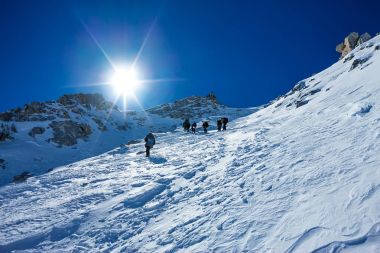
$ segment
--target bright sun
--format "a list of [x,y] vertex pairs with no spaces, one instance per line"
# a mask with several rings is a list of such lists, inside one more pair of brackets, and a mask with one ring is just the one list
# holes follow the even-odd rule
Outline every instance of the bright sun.
[[111,78],[110,82],[117,94],[124,96],[135,96],[135,92],[139,85],[138,75],[136,70],[137,69],[133,68],[117,67],[119,68],[116,68]]

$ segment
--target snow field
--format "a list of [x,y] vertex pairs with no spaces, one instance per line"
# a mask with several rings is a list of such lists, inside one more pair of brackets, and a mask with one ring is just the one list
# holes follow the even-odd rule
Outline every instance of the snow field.
[[[303,88],[290,92],[267,107],[249,116],[230,121],[227,131],[191,134],[180,131],[158,134],[151,158],[145,158],[143,143],[131,144],[82,161],[55,169],[49,173],[29,179],[26,183],[8,185],[0,189],[0,252],[22,251],[27,252],[377,252],[380,248],[380,110],[378,104],[380,97],[380,54],[373,49],[380,43],[380,38],[376,37],[360,48],[354,49],[355,58],[348,62],[340,61],[324,71],[304,80]],[[370,56],[364,64],[352,69],[352,60]]]

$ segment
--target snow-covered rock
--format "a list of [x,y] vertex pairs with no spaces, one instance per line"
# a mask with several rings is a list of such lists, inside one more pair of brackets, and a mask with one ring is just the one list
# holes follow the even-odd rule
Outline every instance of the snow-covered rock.
[[380,51],[374,49],[380,45],[379,35],[349,53],[354,57],[340,60],[329,68],[298,83],[295,88],[249,116],[236,119],[228,124],[227,131],[191,134],[179,130],[156,134],[157,142],[150,158],[144,157],[142,143],[135,142],[91,158],[57,168],[47,174],[29,178],[25,183],[8,185],[0,188],[0,252],[251,252],[380,252],[380,105]]

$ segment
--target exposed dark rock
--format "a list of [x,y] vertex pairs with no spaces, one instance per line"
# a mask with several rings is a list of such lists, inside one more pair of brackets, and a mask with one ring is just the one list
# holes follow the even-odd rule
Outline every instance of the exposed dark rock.
[[43,127],[34,127],[29,131],[28,135],[32,137],[36,137],[34,136],[38,134],[39,135],[44,133],[45,132],[45,128]]
[[13,139],[13,138],[11,134],[11,131],[9,126],[5,124],[1,124],[0,127],[0,142],[3,141],[8,140],[6,139],[11,140]]
[[11,121],[13,117],[13,113],[9,112],[3,112],[5,113],[0,113],[0,120],[3,121]]
[[313,90],[308,93],[309,95],[313,95],[321,91],[321,89],[315,89]]
[[6,167],[6,163],[4,159],[0,159],[0,167],[1,169],[5,169]]
[[118,130],[123,131],[127,131],[128,130],[128,126],[126,123],[121,125],[119,124],[117,124],[116,127]]
[[98,125],[98,129],[102,131],[106,131],[107,129],[107,128],[104,123],[99,119],[94,117],[92,118],[97,125]]
[[293,87],[292,91],[299,91],[306,87],[306,85],[305,81],[302,81],[298,83]]
[[25,181],[29,178],[33,176],[30,172],[24,172],[19,175],[14,176],[13,178],[13,182],[18,183],[24,182]]
[[215,104],[219,103],[217,102],[217,98],[215,94],[212,92],[208,94],[207,97],[208,98]]
[[71,146],[77,144],[77,139],[86,139],[92,132],[91,127],[88,125],[83,123],[79,123],[71,120],[68,120],[64,121],[54,121],[48,125],[53,129],[53,138],[50,140],[60,145]]
[[353,116],[361,116],[370,112],[373,106],[371,104],[367,104],[362,106],[356,111],[356,112],[351,115]]
[[309,101],[310,100],[303,100],[301,101],[296,101],[296,108],[300,107],[307,104]]
[[377,45],[374,50],[380,50],[380,45]]
[[288,96],[293,95],[295,92],[300,91],[306,87],[306,83],[305,81],[301,81],[297,83],[287,95]]
[[346,58],[345,56],[344,63],[353,59],[355,56],[354,54],[352,54],[348,55]]
[[280,106],[283,104],[281,102],[277,104],[276,103],[275,108],[281,107]]
[[368,61],[371,57],[370,56],[368,57],[359,59],[355,59],[352,64],[350,70],[350,71],[358,67],[358,66],[363,64]]
[[70,116],[68,112],[67,111],[63,111],[61,117],[66,119],[70,119]]

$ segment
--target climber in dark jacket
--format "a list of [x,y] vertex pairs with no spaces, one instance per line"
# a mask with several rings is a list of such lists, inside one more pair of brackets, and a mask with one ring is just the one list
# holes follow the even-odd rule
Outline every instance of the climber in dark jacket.
[[196,131],[197,123],[196,125],[195,121],[191,126],[191,130],[194,134]]
[[226,130],[226,126],[228,122],[228,118],[224,117],[222,118],[221,118],[223,126],[223,130],[225,131]]
[[206,121],[204,121],[202,125],[204,132],[205,133],[207,133],[207,129],[209,126],[208,122]]
[[219,119],[217,121],[217,127],[218,131],[221,131],[222,127],[222,121],[223,120]]
[[188,132],[190,128],[190,124],[189,119],[186,119],[183,123],[184,132],[185,131],[187,131]]
[[150,150],[155,144],[155,136],[151,133],[150,133],[144,138],[145,142],[146,152],[146,157],[149,157],[150,155]]

